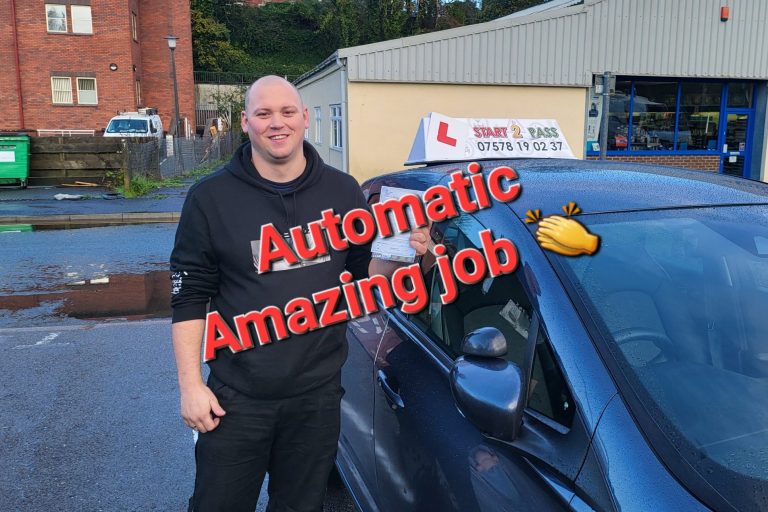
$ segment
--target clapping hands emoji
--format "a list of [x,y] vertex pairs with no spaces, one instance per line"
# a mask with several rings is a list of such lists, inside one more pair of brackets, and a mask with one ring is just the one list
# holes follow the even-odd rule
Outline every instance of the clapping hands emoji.
[[[552,215],[539,221],[539,226],[536,232],[536,238],[542,248],[565,256],[592,255],[597,251],[600,241],[599,237],[590,233],[582,224],[575,220],[557,215]],[[567,217],[581,211],[572,201],[567,207],[563,207]],[[534,214],[530,212],[525,222],[537,222],[540,214],[537,210]]]

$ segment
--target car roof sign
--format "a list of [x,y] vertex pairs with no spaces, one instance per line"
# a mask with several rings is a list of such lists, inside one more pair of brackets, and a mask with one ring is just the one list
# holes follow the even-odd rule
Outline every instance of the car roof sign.
[[552,119],[504,119],[452,118],[432,111],[428,116],[421,120],[410,154],[404,165],[411,165],[428,163],[490,159],[529,158],[575,158],[557,121]]

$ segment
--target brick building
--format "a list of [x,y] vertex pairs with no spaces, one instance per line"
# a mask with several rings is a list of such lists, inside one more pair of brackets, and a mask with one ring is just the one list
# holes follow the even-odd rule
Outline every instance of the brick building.
[[174,110],[170,53],[165,36],[172,35],[179,37],[175,54],[180,116],[194,131],[195,113],[191,28],[189,0],[3,0],[0,4],[0,19],[11,20],[0,33],[0,60],[6,73],[6,86],[0,89],[0,102],[5,108],[0,124],[0,131],[27,131],[34,135],[39,130],[94,130],[98,135],[117,111],[134,111],[139,107],[153,107],[158,109],[166,129],[171,128]]

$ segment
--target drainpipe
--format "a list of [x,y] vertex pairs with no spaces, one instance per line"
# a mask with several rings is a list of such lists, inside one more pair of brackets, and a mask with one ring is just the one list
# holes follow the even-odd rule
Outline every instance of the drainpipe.
[[23,106],[23,99],[20,66],[18,42],[17,23],[15,0],[11,0],[12,10],[14,38],[15,59],[18,96],[18,105],[20,126],[20,130],[24,129],[25,124]]
[[336,63],[340,68],[341,72],[340,89],[341,94],[342,114],[343,149],[342,154],[342,172],[349,174],[349,153],[350,149],[349,144],[349,135],[348,122],[349,114],[348,109],[347,86],[347,72],[345,62],[340,59],[337,53]]

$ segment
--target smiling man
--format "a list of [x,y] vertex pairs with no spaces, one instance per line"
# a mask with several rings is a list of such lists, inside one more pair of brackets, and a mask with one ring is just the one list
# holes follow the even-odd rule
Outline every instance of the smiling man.
[[[341,368],[347,354],[344,323],[327,327],[236,353],[221,349],[209,363],[210,375],[206,386],[201,374],[201,348],[207,312],[215,313],[236,329],[237,317],[270,306],[281,308],[297,297],[311,297],[313,293],[338,285],[341,272],[350,271],[356,280],[372,274],[390,274],[397,266],[371,257],[370,246],[356,246],[292,265],[275,265],[270,272],[258,274],[260,226],[271,223],[289,240],[289,229],[321,219],[321,211],[331,209],[342,216],[355,208],[368,208],[363,194],[353,177],[324,164],[314,148],[303,140],[309,114],[295,88],[284,79],[272,75],[258,80],[247,89],[240,125],[249,138],[222,169],[198,182],[190,189],[180,219],[171,260],[173,322],[172,335],[178,373],[182,417],[187,426],[199,432],[196,448],[196,480],[190,511],[254,511],[266,471],[269,475],[269,512],[321,512],[327,480],[333,464],[340,428]],[[425,254],[428,231],[422,229],[411,232],[411,243],[419,254]]]

